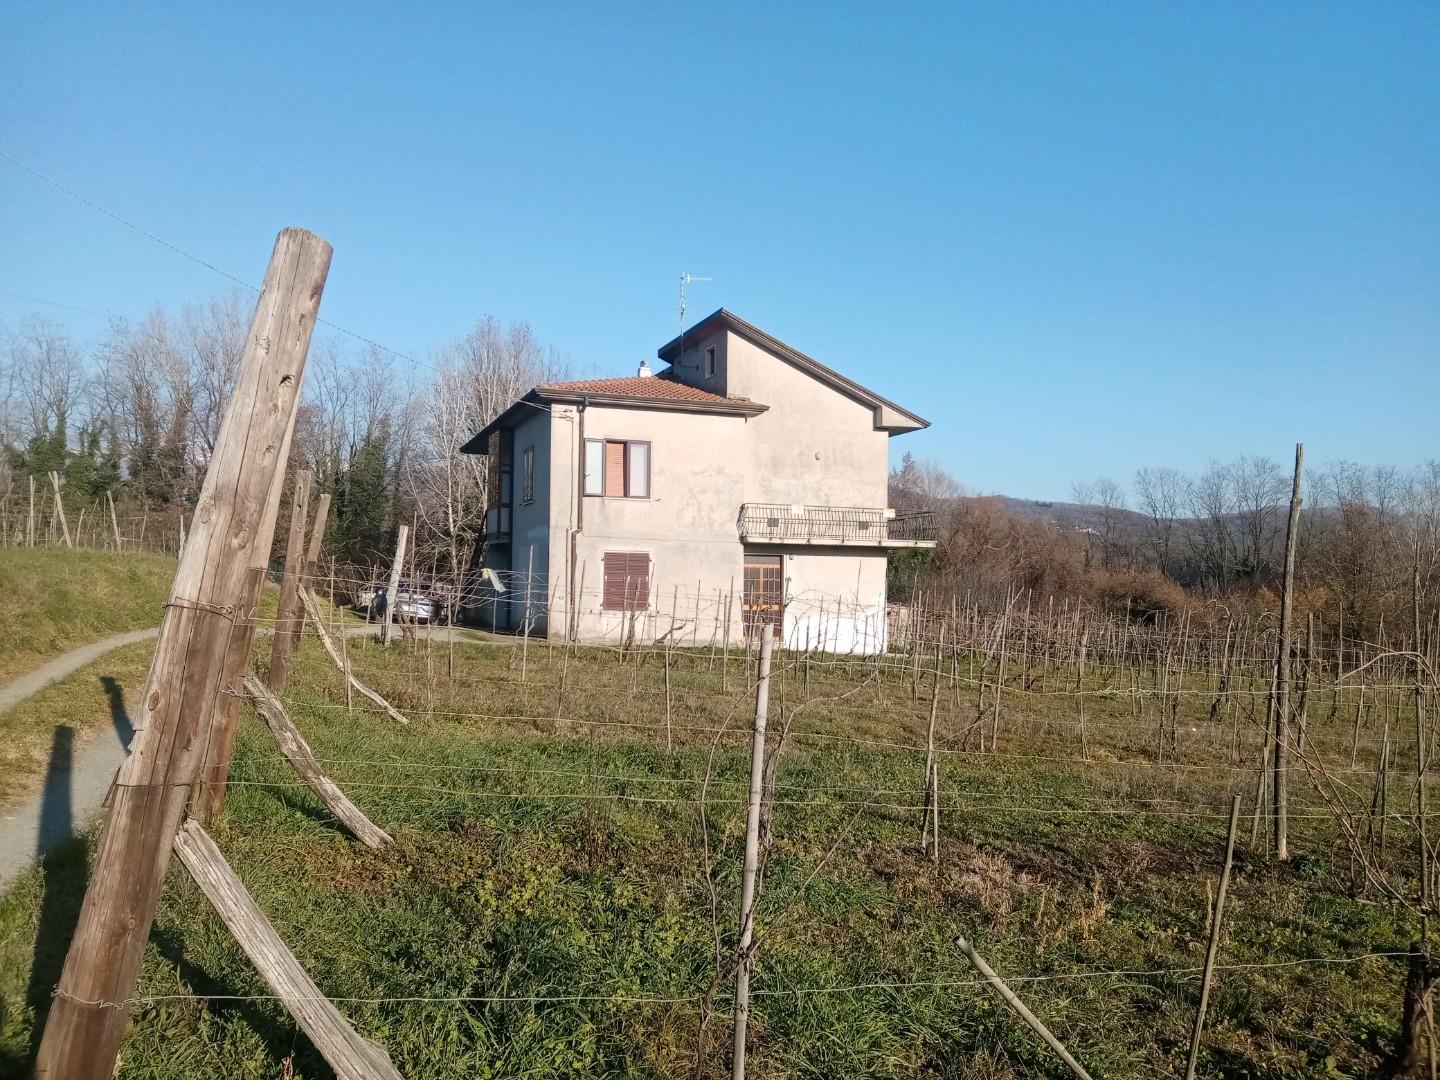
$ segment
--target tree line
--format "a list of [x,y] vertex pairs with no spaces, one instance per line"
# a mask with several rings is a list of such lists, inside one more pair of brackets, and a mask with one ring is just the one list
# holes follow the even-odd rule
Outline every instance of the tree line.
[[[1071,504],[1018,507],[1013,500],[969,495],[942,467],[908,457],[891,473],[891,502],[897,506],[936,505],[943,509],[940,541],[935,552],[902,556],[891,583],[902,592],[921,586],[944,595],[967,594],[992,600],[1014,586],[1050,596],[1085,598],[1139,617],[1209,601],[1252,609],[1273,608],[1279,588],[1292,471],[1269,457],[1251,456],[1212,462],[1196,473],[1152,465],[1138,469],[1129,488],[1108,477],[1074,485]],[[1427,624],[1440,608],[1440,461],[1431,460],[1409,470],[1336,461],[1308,472],[1298,540],[1297,575],[1300,607],[1373,639],[1385,628],[1410,624],[1416,592]]]
[[[47,491],[51,472],[59,475],[66,507],[102,507],[109,497],[123,516],[187,514],[195,505],[248,332],[251,298],[237,291],[207,303],[173,310],[158,308],[139,321],[113,319],[97,342],[81,343],[57,322],[33,315],[0,335],[0,497],[13,504],[25,497],[32,477]],[[464,334],[437,346],[419,363],[374,346],[351,350],[336,338],[315,337],[292,444],[291,469],[310,469],[317,489],[333,497],[325,545],[342,565],[363,566],[388,563],[398,524],[412,524],[421,565],[463,574],[481,537],[490,476],[485,459],[459,454],[459,447],[530,386],[563,373],[564,363],[526,324],[484,316]],[[282,509],[279,545],[289,516]]]

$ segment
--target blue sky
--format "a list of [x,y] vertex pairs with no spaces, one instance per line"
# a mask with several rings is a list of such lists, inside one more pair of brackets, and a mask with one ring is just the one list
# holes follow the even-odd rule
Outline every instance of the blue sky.
[[[582,373],[628,373],[676,331],[677,276],[684,269],[716,280],[691,287],[694,317],[722,305],[932,420],[933,428],[891,444],[940,461],[977,491],[1060,499],[1074,480],[1260,452],[1284,461],[1302,437],[1309,457],[1411,465],[1434,455],[1440,367],[1440,7],[1434,4],[1147,4],[483,5],[15,5],[0,18],[8,46],[0,78],[0,149],[220,268],[258,282],[277,228],[302,224],[336,247],[322,316],[403,352],[422,357],[485,313],[528,321]],[[0,325],[37,310],[94,339],[109,312],[131,316],[224,292],[227,282],[0,161]]]

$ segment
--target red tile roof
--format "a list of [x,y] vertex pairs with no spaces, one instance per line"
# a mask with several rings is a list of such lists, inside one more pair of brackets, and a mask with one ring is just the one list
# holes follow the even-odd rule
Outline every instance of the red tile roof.
[[657,401],[667,401],[718,404],[733,404],[732,399],[672,379],[659,376],[635,376],[628,377],[542,383],[535,389],[543,395],[545,391],[558,391],[570,393],[583,393]]

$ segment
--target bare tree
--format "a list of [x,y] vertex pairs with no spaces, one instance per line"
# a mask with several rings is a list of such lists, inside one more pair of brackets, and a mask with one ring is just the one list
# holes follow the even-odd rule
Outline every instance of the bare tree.
[[1097,531],[1101,544],[1102,564],[1108,568],[1120,562],[1123,549],[1121,537],[1127,505],[1124,489],[1113,479],[1103,477],[1093,482],[1083,482],[1072,485],[1072,494],[1075,502],[1094,508],[1097,512],[1098,526]]
[[892,505],[900,509],[931,508],[948,503],[967,494],[962,485],[939,463],[930,459],[918,459],[908,452],[903,455],[900,468],[892,469],[889,478],[889,498]]
[[407,490],[423,529],[420,541],[443,560],[459,587],[483,535],[484,517],[489,495],[491,463],[487,457],[461,454],[460,447],[530,388],[559,374],[560,364],[554,353],[541,345],[528,324],[518,322],[504,328],[493,317],[486,317],[462,338],[443,348],[436,357],[434,380],[413,405],[414,446],[403,468]]
[[17,434],[23,440],[43,439],[65,431],[74,420],[89,381],[81,355],[72,340],[59,325],[48,320],[32,317],[23,323],[11,346],[12,379],[18,406],[20,428]]
[[1227,583],[1233,561],[1232,557],[1233,545],[1230,522],[1234,509],[1229,467],[1212,460],[1200,475],[1187,483],[1184,496],[1187,515],[1192,519],[1187,536],[1199,583],[1218,590]]
[[1158,568],[1165,573],[1173,573],[1172,551],[1177,521],[1182,514],[1186,483],[1184,476],[1176,469],[1165,467],[1146,467],[1137,470],[1134,486],[1140,510],[1145,514],[1149,546]]
[[1263,572],[1274,565],[1274,555],[1283,505],[1287,492],[1286,474],[1273,459],[1248,456],[1239,458],[1228,470],[1236,528],[1236,548],[1239,571],[1258,583]]
[[208,465],[230,390],[238,371],[249,321],[244,296],[233,289],[223,297],[202,306],[187,306],[182,313],[178,334],[188,368],[190,393],[191,453],[197,467],[203,470]]

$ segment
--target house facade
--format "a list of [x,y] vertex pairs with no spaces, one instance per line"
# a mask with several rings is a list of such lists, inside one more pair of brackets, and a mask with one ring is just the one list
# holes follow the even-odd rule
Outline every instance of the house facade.
[[667,369],[625,378],[548,383],[535,387],[471,440],[464,451],[491,455],[492,472],[483,564],[504,590],[489,590],[479,616],[484,625],[585,642],[671,641],[677,644],[738,643],[766,624],[788,647],[870,654],[885,647],[886,559],[891,548],[934,546],[934,520],[926,511],[899,515],[887,508],[888,438],[927,426],[927,422],[721,309],[657,351]]

